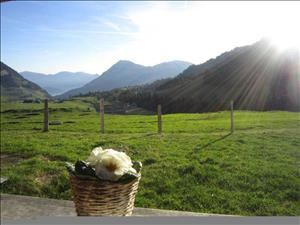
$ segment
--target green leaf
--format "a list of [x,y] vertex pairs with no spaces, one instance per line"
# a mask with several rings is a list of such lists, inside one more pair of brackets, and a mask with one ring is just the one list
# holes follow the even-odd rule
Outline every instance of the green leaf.
[[86,163],[86,162],[79,160],[75,163],[75,170],[78,175],[82,175],[96,177],[95,169]]
[[73,164],[69,162],[65,162],[65,165],[69,173],[71,173],[75,175],[76,171],[75,173],[75,168]]
[[128,172],[124,174],[117,182],[126,183],[128,183],[139,177],[139,174],[134,173],[130,172]]
[[133,168],[137,171],[135,172],[140,173],[142,168],[142,163],[140,162],[135,161],[134,163],[133,161]]

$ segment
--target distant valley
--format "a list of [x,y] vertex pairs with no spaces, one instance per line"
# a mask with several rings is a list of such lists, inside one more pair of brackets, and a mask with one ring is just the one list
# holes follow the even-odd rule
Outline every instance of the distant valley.
[[61,72],[54,74],[47,74],[25,71],[20,73],[24,78],[37,84],[44,89],[50,94],[53,96],[61,94],[72,89],[80,87],[91,81],[98,77],[98,75],[96,74],[90,74],[82,72],[66,72],[68,71]]

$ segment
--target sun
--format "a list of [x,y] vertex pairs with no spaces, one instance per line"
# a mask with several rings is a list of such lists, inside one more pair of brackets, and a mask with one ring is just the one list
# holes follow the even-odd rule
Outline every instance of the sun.
[[292,49],[296,49],[300,50],[300,34],[290,33],[278,34],[278,33],[275,35],[271,35],[273,36],[269,38],[272,44],[273,45],[280,51],[282,51]]

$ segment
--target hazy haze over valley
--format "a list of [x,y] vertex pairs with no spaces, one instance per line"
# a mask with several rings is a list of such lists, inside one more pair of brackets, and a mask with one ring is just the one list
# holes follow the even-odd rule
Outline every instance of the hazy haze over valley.
[[54,74],[45,74],[32,72],[28,71],[25,71],[20,73],[23,77],[37,84],[43,88],[50,94],[54,96],[54,95],[58,95],[75,88],[78,88],[84,85],[90,81],[98,77],[98,75],[96,74],[90,74],[82,72],[69,72],[65,71]]

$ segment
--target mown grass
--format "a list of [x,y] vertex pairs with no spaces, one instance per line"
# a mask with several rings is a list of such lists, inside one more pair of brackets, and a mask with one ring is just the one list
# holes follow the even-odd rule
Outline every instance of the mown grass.
[[31,115],[23,111],[1,113],[1,154],[21,155],[27,158],[20,163],[2,169],[1,175],[10,178],[2,188],[2,192],[65,199],[70,199],[71,194],[68,182],[68,175],[64,166],[64,161],[74,162],[77,158],[86,159],[92,148],[99,145],[108,148],[115,148],[127,151],[132,158],[143,162],[144,166],[139,190],[136,200],[136,207],[146,207],[212,213],[251,215],[300,215],[300,178],[299,163],[300,155],[299,151],[300,141],[300,114],[287,112],[255,112],[239,111],[235,112],[235,134],[229,134],[230,127],[229,112],[224,112],[197,114],[175,114],[163,116],[163,135],[157,135],[156,116],[131,115],[105,115],[105,134],[100,134],[99,116],[95,111],[85,112],[79,110],[69,112],[55,111],[50,114],[50,120],[60,120],[64,124],[57,126],[51,126],[48,133],[41,132],[42,128],[42,113]]

